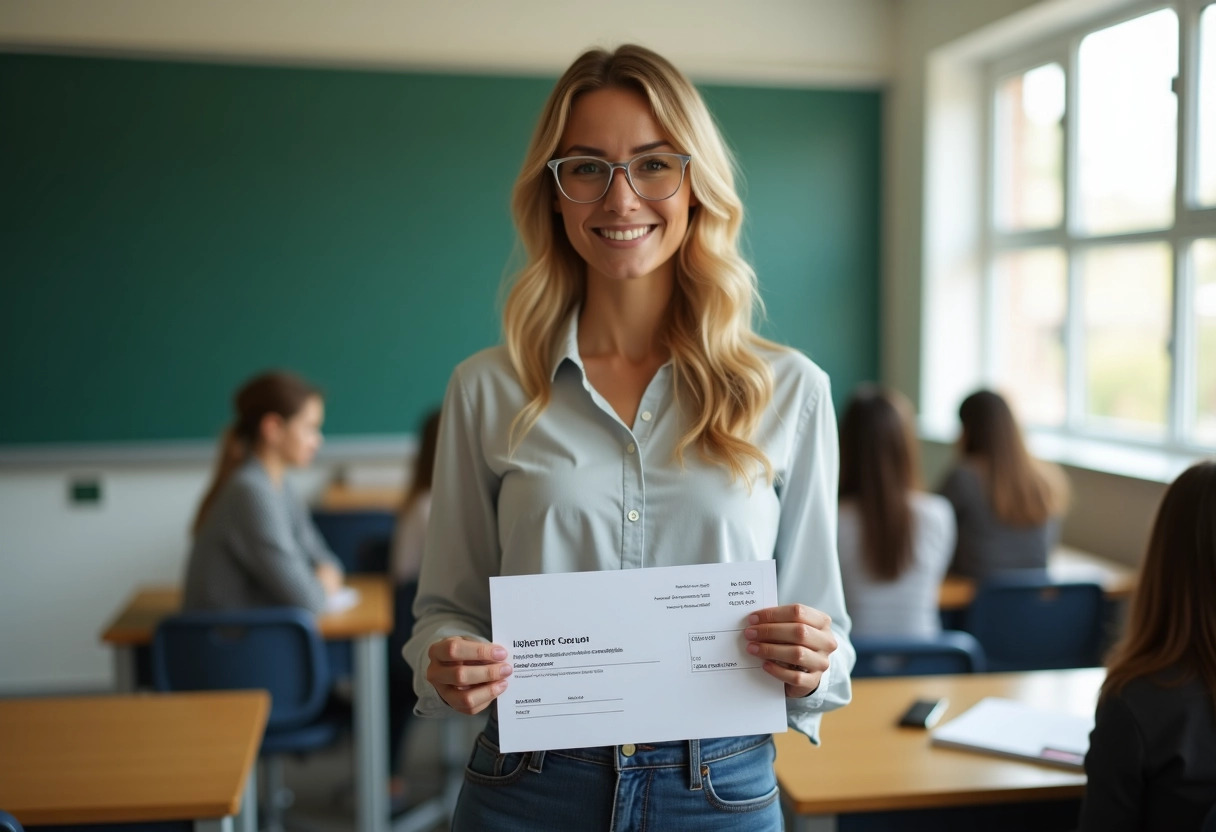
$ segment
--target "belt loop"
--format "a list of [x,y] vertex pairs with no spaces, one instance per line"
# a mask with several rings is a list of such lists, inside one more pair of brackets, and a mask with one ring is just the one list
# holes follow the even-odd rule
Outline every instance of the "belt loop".
[[702,790],[703,785],[702,780],[701,755],[700,743],[699,739],[688,740],[689,750],[689,789],[695,791]]
[[529,752],[528,770],[537,773],[541,773],[545,754],[544,750],[534,751]]

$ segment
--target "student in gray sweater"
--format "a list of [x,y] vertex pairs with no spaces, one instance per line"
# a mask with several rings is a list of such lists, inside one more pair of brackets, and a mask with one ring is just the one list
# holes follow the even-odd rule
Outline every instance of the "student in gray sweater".
[[193,526],[194,540],[185,571],[184,609],[190,610],[234,609],[267,606],[296,606],[318,613],[324,609],[327,597],[342,588],[343,570],[311,521],[306,505],[293,493],[284,478],[285,470],[309,465],[322,441],[320,430],[325,410],[319,390],[300,378],[281,372],[266,372],[246,382],[235,395],[236,419],[224,434],[215,477],[199,507]]
[[938,491],[952,503],[957,522],[957,543],[950,571],[979,580],[1008,569],[1045,569],[1050,551],[1057,541],[1060,521],[1068,506],[1070,491],[1066,476],[1058,466],[1033,458],[1027,450],[1019,426],[1006,400],[994,391],[980,390],[967,397],[960,406],[961,434],[958,441],[956,463],[947,474]]

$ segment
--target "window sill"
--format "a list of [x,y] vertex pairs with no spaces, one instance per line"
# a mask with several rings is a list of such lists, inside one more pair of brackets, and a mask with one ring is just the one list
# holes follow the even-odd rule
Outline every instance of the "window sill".
[[[1183,452],[1127,444],[1097,439],[1066,436],[1055,433],[1029,430],[1026,437],[1030,450],[1036,457],[1054,462],[1064,466],[1150,482],[1169,484],[1185,469],[1202,458],[1216,455],[1195,451]],[[957,431],[921,424],[919,437],[924,441],[949,445],[956,441]]]

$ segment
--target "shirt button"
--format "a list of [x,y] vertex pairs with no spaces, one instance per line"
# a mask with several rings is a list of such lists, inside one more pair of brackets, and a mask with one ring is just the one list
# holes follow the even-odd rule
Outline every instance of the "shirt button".
[[636,746],[633,744],[626,744],[621,746],[621,752],[623,756],[628,757],[632,757],[636,752]]
[[635,522],[639,519],[639,515],[638,511],[634,510],[629,510],[627,517],[631,522]]
[[626,448],[627,454],[634,454],[636,451],[636,445],[633,443],[629,443]]
[[652,413],[649,411],[642,411],[641,416],[642,420],[648,422],[652,419]]

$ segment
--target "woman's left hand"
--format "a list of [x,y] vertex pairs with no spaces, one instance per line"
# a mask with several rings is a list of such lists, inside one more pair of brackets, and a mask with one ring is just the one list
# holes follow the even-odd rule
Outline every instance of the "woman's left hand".
[[831,619],[827,614],[801,604],[791,604],[764,609],[750,615],[744,635],[749,642],[747,651],[765,659],[764,670],[785,683],[785,695],[789,698],[799,698],[811,694],[818,688],[823,673],[829,667],[829,656],[837,647],[837,641],[830,627]]

